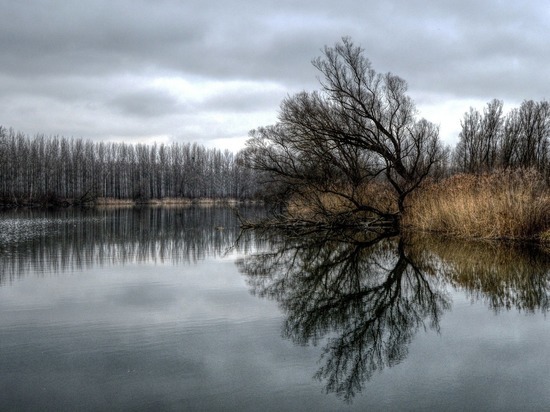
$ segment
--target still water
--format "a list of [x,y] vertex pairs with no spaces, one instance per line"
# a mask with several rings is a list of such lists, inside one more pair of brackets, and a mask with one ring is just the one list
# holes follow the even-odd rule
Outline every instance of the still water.
[[[409,235],[375,234],[327,231],[303,233],[239,232],[237,219],[229,208],[194,208],[175,209],[145,208],[44,211],[11,211],[0,214],[0,410],[201,410],[325,411],[346,410],[547,410],[550,406],[550,331],[547,315],[550,305],[550,255],[534,247],[461,242]],[[240,211],[247,216],[261,212],[253,208]]]

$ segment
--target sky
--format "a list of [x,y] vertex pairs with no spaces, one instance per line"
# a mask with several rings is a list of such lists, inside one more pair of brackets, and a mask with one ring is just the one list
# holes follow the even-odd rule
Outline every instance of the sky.
[[481,110],[493,98],[504,100],[506,110],[516,106],[526,99],[550,99],[548,36],[550,32],[550,3],[542,0],[515,2],[500,0],[385,0],[315,0],[254,0],[89,0],[0,0],[0,125],[31,135],[61,136],[103,141],[146,143],[197,142],[208,147],[235,150],[243,148],[250,129],[276,123],[280,103],[285,97],[304,90],[319,90],[318,74],[310,61],[320,55],[325,45],[333,45],[346,35],[362,47],[376,72],[391,72],[405,79],[420,116],[439,125],[442,141],[452,146],[457,142],[462,115],[472,106]]

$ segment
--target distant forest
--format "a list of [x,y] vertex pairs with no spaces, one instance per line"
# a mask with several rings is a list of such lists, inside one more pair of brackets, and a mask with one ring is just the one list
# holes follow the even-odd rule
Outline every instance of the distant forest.
[[0,203],[13,205],[32,204],[57,204],[62,203],[79,204],[89,202],[99,198],[126,199],[145,202],[154,199],[177,198],[196,199],[200,198],[233,199],[252,199],[258,191],[253,172],[243,165],[243,152],[235,153],[208,148],[195,143],[154,144],[150,145],[140,144],[94,142],[87,140],[61,137],[29,136],[0,126]]

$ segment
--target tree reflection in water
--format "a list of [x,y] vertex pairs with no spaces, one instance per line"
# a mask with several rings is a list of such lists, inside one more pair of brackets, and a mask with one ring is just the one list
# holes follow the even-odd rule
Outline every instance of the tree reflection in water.
[[230,209],[204,208],[175,209],[137,208],[139,209],[38,211],[30,210],[5,212],[0,220],[0,288],[30,273],[61,273],[96,266],[151,262],[193,263],[208,256],[222,256],[231,250],[243,256],[237,263],[254,294],[277,300],[285,313],[284,335],[299,344],[318,343],[323,346],[322,364],[316,376],[326,382],[326,389],[350,400],[375,372],[398,363],[406,357],[408,345],[419,328],[431,328],[438,332],[441,314],[450,307],[450,292],[464,293],[473,301],[480,301],[496,313],[509,310],[546,313],[550,308],[550,253],[526,245],[479,242],[468,242],[417,235],[400,238],[394,233],[379,233],[320,231],[289,233],[262,233],[251,231],[239,235],[236,217]]
[[238,262],[239,269],[248,277],[248,282],[254,294],[277,300],[285,313],[284,335],[299,344],[316,343],[325,338],[321,367],[315,376],[326,383],[326,389],[350,401],[374,372],[401,362],[407,355],[408,345],[418,328],[428,326],[438,331],[441,313],[450,307],[450,300],[431,267],[420,265],[408,253],[406,243],[389,232],[384,234],[319,232],[296,236],[273,236],[270,251],[247,256]]
[[245,275],[253,294],[276,300],[286,315],[283,335],[300,344],[323,342],[322,363],[315,377],[326,382],[326,389],[350,401],[376,371],[398,364],[407,356],[408,345],[420,327],[430,327],[438,332],[441,314],[451,307],[450,290],[464,292],[473,301],[481,301],[496,313],[505,310],[546,313],[550,308],[550,254],[528,245],[455,241],[426,236],[397,237],[395,233],[359,233],[321,231],[295,234],[267,233],[268,242],[263,244],[262,252],[247,255],[236,263]]
[[[130,208],[64,209],[53,210],[27,209],[3,212],[0,216],[0,286],[35,271],[57,273],[84,269],[102,265],[123,265],[138,262],[154,261],[192,264],[210,256],[221,256],[234,244],[239,232],[236,216],[231,209],[214,207],[189,207],[181,208],[134,207]],[[243,213],[247,212],[253,215],[256,211],[243,208]],[[250,243],[243,243],[244,249]],[[246,249],[238,250],[246,254]],[[215,230],[222,226],[224,230]]]

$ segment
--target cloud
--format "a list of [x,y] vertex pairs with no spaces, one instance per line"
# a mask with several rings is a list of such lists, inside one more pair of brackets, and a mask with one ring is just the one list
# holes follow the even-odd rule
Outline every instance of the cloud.
[[[502,5],[499,1],[474,2],[395,0],[385,2],[342,0],[336,3],[326,0],[301,2],[260,0],[253,3],[243,0],[205,2],[165,0],[71,2],[67,0],[35,0],[27,2],[3,2],[0,6],[3,23],[0,27],[0,110],[3,124],[25,132],[135,141],[147,141],[159,137],[178,140],[236,138],[245,136],[252,123],[276,118],[279,101],[288,94],[317,88],[316,72],[310,63],[326,44],[331,45],[347,34],[362,46],[377,72],[391,71],[408,81],[411,95],[421,109],[425,96],[447,107],[457,107],[460,113],[448,112],[449,121],[457,122],[467,107],[458,107],[460,102],[487,101],[496,97],[517,105],[525,98],[540,99],[549,98],[544,69],[550,62],[545,43],[550,27],[550,8],[542,1]],[[169,79],[174,84],[186,84],[192,95],[160,87],[158,79]]]
[[122,92],[109,101],[110,106],[125,115],[146,119],[154,117],[165,116],[177,113],[184,110],[184,105],[180,105],[175,97],[165,92],[152,89],[141,89],[133,91]]

